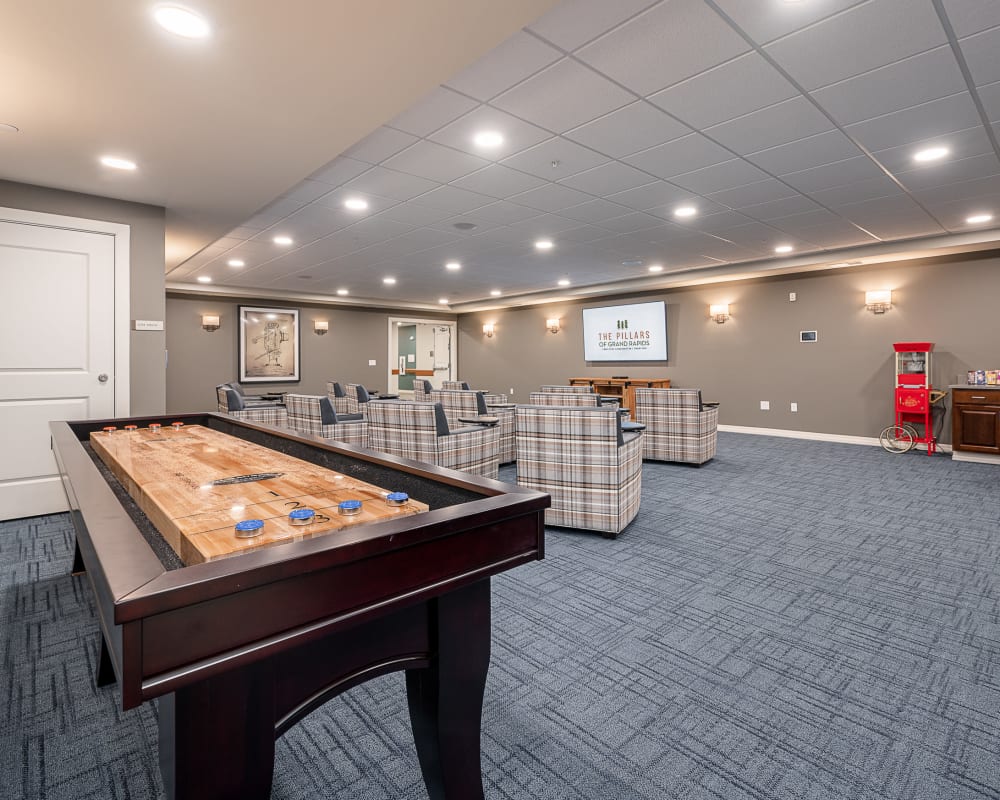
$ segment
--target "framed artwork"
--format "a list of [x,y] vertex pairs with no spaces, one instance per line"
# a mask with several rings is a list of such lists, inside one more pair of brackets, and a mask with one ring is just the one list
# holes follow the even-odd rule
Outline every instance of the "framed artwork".
[[239,383],[299,382],[300,356],[299,312],[295,309],[239,306]]

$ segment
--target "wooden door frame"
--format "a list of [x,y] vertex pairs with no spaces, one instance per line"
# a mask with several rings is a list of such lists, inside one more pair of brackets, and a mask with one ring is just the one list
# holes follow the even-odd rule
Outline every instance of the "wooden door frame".
[[126,224],[20,209],[0,207],[0,222],[6,222],[113,236],[114,268],[114,301],[113,308],[114,352],[114,411],[116,417],[129,416],[130,410],[130,226]]

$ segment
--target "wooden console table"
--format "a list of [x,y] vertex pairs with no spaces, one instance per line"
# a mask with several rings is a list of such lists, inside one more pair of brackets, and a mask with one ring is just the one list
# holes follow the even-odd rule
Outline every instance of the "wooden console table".
[[669,388],[671,384],[670,380],[665,378],[616,378],[583,377],[569,379],[569,385],[590,385],[597,394],[620,397],[622,406],[629,409],[635,409],[634,387],[651,388]]

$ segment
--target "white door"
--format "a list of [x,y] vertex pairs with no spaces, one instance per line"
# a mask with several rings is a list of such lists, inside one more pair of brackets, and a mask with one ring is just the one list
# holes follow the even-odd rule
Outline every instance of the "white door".
[[0,214],[0,443],[0,520],[64,511],[67,506],[50,447],[49,421],[115,416],[115,296],[115,235],[8,221],[12,214]]

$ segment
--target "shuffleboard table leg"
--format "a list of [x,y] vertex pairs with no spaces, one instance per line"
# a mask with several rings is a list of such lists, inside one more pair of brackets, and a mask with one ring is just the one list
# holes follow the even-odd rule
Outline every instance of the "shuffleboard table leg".
[[211,678],[161,697],[158,702],[160,766],[167,800],[266,800],[270,797],[273,774],[275,708],[273,667],[265,662]]
[[483,800],[483,792],[480,753],[480,732],[483,699],[490,658],[490,582],[488,578],[438,598],[430,603],[433,655],[429,668],[408,670],[406,674],[408,704],[417,752],[430,800]]
[[116,678],[110,650],[104,637],[103,632],[100,635],[100,646],[99,661],[96,674],[96,685],[99,687],[107,686],[116,682]]

